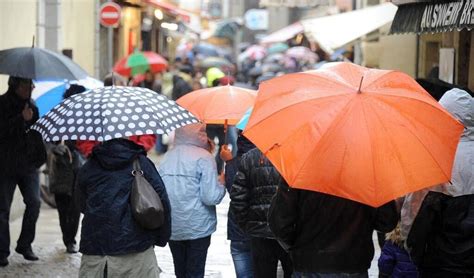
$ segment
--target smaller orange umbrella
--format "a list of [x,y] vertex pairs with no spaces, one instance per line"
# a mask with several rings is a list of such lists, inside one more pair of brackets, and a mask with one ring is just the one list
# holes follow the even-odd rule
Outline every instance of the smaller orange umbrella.
[[185,95],[177,100],[177,103],[188,110],[203,122],[210,124],[226,124],[235,125],[250,107],[254,104],[257,93],[255,90],[246,89],[229,85],[222,86],[197,90]]
[[183,96],[176,101],[180,105],[188,110],[200,120],[208,124],[224,124],[225,134],[227,131],[227,124],[235,125],[242,117],[249,108],[254,104],[257,94],[255,90],[246,89],[229,85],[221,86],[197,90]]

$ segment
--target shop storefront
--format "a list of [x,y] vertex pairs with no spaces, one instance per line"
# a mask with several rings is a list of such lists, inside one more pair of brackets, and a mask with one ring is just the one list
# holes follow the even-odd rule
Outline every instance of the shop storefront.
[[410,33],[418,34],[417,53],[417,77],[424,78],[438,78],[446,82],[474,90],[474,42],[473,33],[471,30],[474,26],[474,0],[466,1],[430,1],[426,2],[412,1],[394,1],[399,7],[391,27],[391,34]]

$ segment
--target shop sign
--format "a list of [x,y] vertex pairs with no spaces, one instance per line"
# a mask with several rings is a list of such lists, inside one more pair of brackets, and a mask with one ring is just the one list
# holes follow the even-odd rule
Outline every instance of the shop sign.
[[439,32],[447,32],[455,30],[467,29],[470,30],[474,28],[474,0],[456,1],[442,1],[432,0],[432,3],[415,2],[415,3],[410,2],[399,6],[391,27],[390,34],[412,32],[414,33]]

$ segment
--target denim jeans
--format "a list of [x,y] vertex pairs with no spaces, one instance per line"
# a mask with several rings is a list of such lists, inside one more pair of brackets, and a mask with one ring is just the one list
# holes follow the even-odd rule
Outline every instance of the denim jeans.
[[259,278],[268,278],[277,277],[277,273],[278,261],[282,262],[281,263],[285,278],[291,277],[293,266],[289,255],[280,245],[277,240],[273,239],[262,238],[252,237],[251,241],[252,259],[253,261],[254,277]]
[[367,278],[369,277],[367,272],[363,273],[310,273],[304,272],[306,273],[300,272],[294,272],[292,277],[295,278]]
[[236,278],[253,278],[253,270],[252,263],[251,246],[250,241],[241,241],[231,240],[230,248],[236,274]]
[[191,240],[175,241],[170,240],[169,244],[173,259],[176,278],[200,278],[204,277],[206,260],[207,256],[207,252],[210,245],[211,235],[203,238]]
[[17,242],[17,247],[20,249],[30,249],[35,236],[36,224],[39,214],[41,201],[40,200],[39,178],[37,170],[31,170],[25,174],[13,176],[6,176],[0,177],[0,257],[8,257],[10,253],[10,244],[9,221],[10,211],[14,193],[17,183],[23,197],[23,201],[26,206],[23,217],[22,227],[20,236]]

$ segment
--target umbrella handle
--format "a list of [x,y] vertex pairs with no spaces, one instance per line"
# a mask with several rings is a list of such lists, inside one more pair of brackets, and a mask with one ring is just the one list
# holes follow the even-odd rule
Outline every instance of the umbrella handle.
[[228,121],[229,120],[225,119],[224,128],[224,144],[227,145],[228,143],[227,135],[228,127]]

